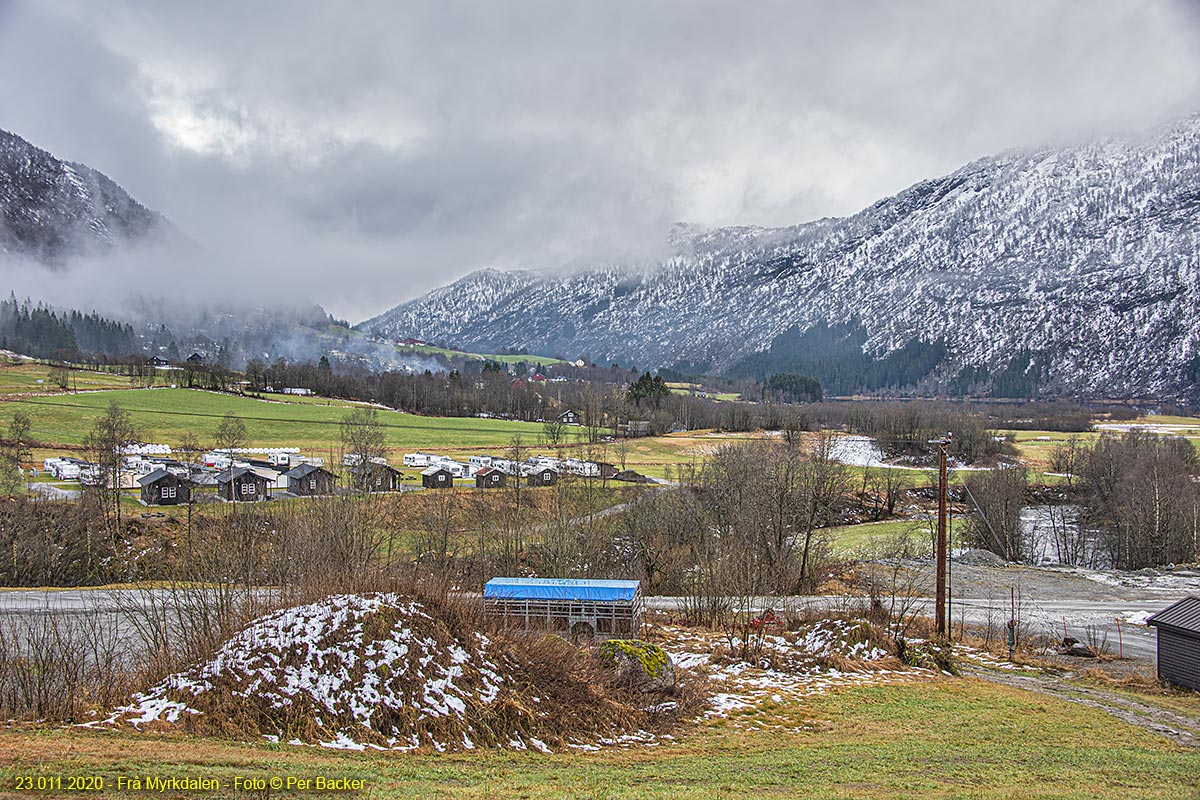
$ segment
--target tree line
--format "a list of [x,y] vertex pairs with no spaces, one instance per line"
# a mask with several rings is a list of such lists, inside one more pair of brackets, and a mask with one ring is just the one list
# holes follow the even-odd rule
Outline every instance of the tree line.
[[[1161,436],[1136,430],[1119,435],[1104,434],[1092,441],[1072,436],[1055,447],[1049,468],[1064,479],[1064,501],[1080,506],[1078,515],[1069,515],[1063,507],[1049,508],[1049,549],[1058,562],[1078,566],[1109,566],[1120,569],[1135,569],[1193,562],[1200,554],[1200,456],[1187,438]],[[1033,502],[1026,468],[1017,466],[974,474],[966,480],[963,500],[972,509],[967,521],[966,539],[975,546],[988,549],[1013,562],[1030,562],[1034,556],[1033,530],[1021,521],[1021,508]]]
[[112,321],[93,312],[85,315],[75,310],[59,313],[42,304],[32,305],[28,300],[20,302],[11,294],[9,299],[0,302],[0,347],[38,358],[49,358],[63,360],[79,360],[83,355],[100,353],[112,356],[126,356],[139,352],[132,327],[127,324]]

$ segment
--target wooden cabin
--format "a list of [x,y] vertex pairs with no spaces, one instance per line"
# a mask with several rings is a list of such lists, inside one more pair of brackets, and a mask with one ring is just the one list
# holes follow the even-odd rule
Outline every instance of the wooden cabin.
[[185,504],[191,501],[191,482],[161,468],[141,477],[137,481],[140,486],[141,500],[147,505],[168,505]]
[[559,474],[557,470],[547,467],[539,467],[532,470],[526,475],[527,486],[536,487],[553,486],[558,482]]
[[508,474],[500,470],[489,466],[478,470],[475,475],[476,487],[485,489],[506,487]]
[[557,418],[558,422],[567,425],[580,425],[579,416],[573,409],[567,409],[558,415]]
[[403,476],[401,472],[390,465],[371,462],[365,465],[355,465],[350,468],[352,486],[358,491],[367,492],[388,492],[397,491],[401,488]]
[[287,479],[289,493],[299,496],[316,496],[333,494],[336,482],[336,476],[324,468],[309,464],[301,464],[283,473]]
[[445,489],[453,487],[454,476],[449,470],[439,466],[432,466],[422,471],[422,487],[432,489]]
[[226,501],[239,502],[250,502],[268,500],[270,482],[267,478],[251,469],[244,467],[236,467],[220,474],[217,479],[218,495]]

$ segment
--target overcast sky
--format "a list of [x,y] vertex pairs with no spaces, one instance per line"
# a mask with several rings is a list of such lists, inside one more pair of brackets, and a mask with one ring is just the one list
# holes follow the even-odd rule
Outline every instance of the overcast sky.
[[[355,2],[23,2],[0,0],[0,125],[63,158],[82,161],[104,172],[210,249],[204,285],[306,295],[354,322],[482,266],[562,269],[582,264],[655,257],[671,223],[783,225],[853,212],[912,183],[992,152],[1150,125],[1200,110],[1200,27],[1192,4],[1157,2],[836,3],[652,2]],[[83,266],[58,281],[77,290],[98,277]]]

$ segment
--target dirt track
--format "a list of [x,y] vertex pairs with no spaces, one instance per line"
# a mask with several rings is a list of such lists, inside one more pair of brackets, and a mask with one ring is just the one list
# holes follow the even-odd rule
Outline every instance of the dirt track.
[[1200,748],[1200,705],[1195,714],[1187,714],[1167,709],[1103,689],[1082,685],[1051,675],[1026,676],[985,669],[972,668],[965,670],[965,674],[985,680],[1055,697],[1104,711],[1121,720],[1169,738],[1181,744]]

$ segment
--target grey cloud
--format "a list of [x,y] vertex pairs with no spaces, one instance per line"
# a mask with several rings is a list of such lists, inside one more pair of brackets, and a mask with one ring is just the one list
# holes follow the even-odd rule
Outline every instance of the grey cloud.
[[1187,3],[998,2],[994,3],[517,3],[117,2],[64,1],[56,5],[0,4],[0,72],[23,79],[0,81],[0,123],[59,155],[98,167],[207,245],[209,258],[179,278],[217,296],[234,282],[263,297],[312,298],[341,315],[360,318],[484,265],[558,269],[593,261],[623,261],[656,256],[672,222],[784,224],[852,212],[913,182],[998,150],[1149,125],[1200,108],[1200,57],[1195,16]]

